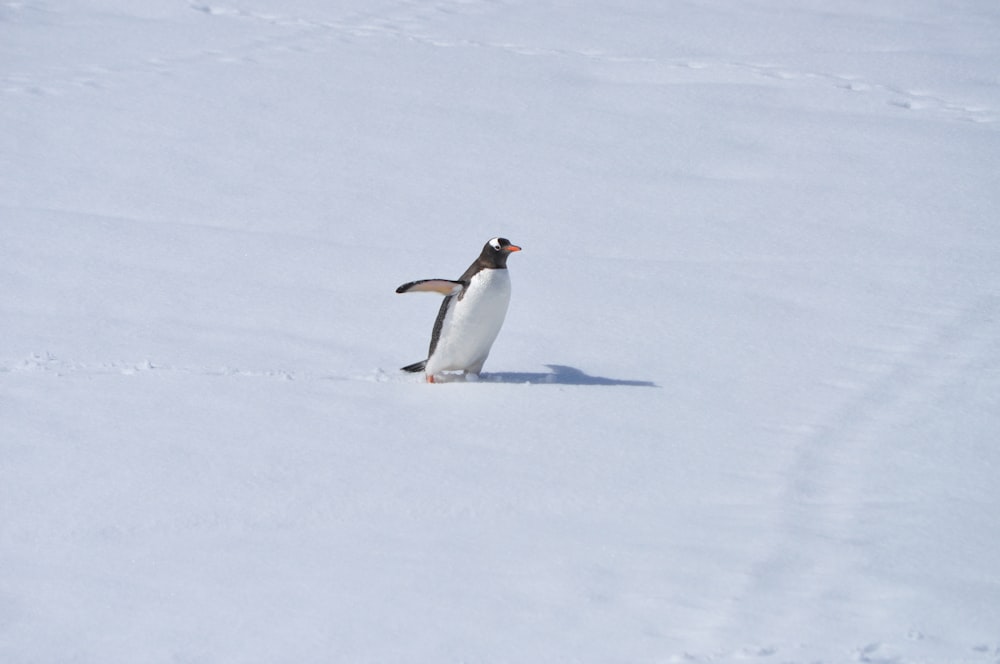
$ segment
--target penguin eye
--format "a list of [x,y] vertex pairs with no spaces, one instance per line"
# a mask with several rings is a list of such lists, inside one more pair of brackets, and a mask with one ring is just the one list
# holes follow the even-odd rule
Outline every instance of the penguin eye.
[[495,239],[491,240],[490,243],[491,247],[496,251],[500,251],[501,247],[501,244],[499,240],[495,238]]

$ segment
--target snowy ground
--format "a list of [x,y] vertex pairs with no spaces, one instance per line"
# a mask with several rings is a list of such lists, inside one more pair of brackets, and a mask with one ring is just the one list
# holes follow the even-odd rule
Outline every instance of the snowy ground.
[[[3,0],[0,4],[0,553],[0,661],[14,663],[532,662],[1000,662],[1000,6],[992,0],[740,1],[379,0]],[[480,382],[427,385],[395,368],[424,357],[437,298],[392,293],[405,280],[458,276],[494,234],[525,247],[509,261],[514,290],[510,313]]]

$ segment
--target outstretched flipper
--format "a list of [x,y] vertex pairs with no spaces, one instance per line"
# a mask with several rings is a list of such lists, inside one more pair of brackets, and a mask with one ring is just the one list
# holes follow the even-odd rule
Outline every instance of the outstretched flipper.
[[458,294],[466,285],[465,281],[460,281],[441,279],[426,279],[405,283],[396,289],[396,293],[419,292],[435,292],[447,296]]
[[427,360],[423,360],[413,364],[402,367],[401,370],[408,372],[415,373],[424,371],[426,364]]

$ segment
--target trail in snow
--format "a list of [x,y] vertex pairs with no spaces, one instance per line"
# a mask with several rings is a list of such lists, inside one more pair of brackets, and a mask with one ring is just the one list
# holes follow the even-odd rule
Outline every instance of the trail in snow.
[[[375,369],[368,375],[353,376],[281,369],[258,369],[231,367],[188,367],[164,365],[147,360],[134,361],[106,361],[97,363],[69,361],[47,353],[33,353],[22,361],[0,366],[0,373],[40,373],[55,376],[81,375],[86,376],[109,375],[133,376],[148,372],[227,378],[260,378],[287,381],[297,380],[310,381],[345,381],[356,380],[423,384],[422,377],[406,375],[398,370]],[[459,376],[443,375],[439,382],[484,383],[507,383],[523,385],[553,385],[647,387],[657,387],[653,381],[615,378],[591,375],[577,368],[561,365],[548,365],[546,372],[484,372],[478,380]]]
[[624,73],[625,80],[639,79],[660,85],[698,82],[735,83],[757,79],[768,79],[782,84],[817,85],[836,88],[861,96],[873,97],[886,106],[975,123],[994,123],[1000,120],[1000,110],[981,104],[968,104],[918,90],[909,90],[893,84],[865,79],[864,75],[804,70],[783,64],[703,58],[695,59],[664,59],[649,55],[603,52],[599,49],[571,50],[465,39],[452,41],[420,32],[434,17],[464,13],[494,13],[485,2],[480,10],[474,7],[476,3],[458,2],[454,3],[418,3],[405,11],[383,15],[373,12],[350,15],[337,22],[297,15],[242,9],[236,6],[191,3],[191,9],[217,20],[246,20],[283,29],[283,34],[222,50],[211,49],[196,53],[149,55],[140,64],[84,65],[75,70],[62,67],[58,71],[8,74],[3,78],[3,93],[59,94],[61,90],[79,88],[98,90],[112,84],[112,78],[126,73],[157,72],[166,75],[174,68],[198,66],[200,61],[211,61],[250,66],[256,65],[256,58],[289,51],[324,52],[328,42],[347,39],[396,38],[442,48],[483,48],[531,57],[580,58],[598,64],[618,67],[614,75],[622,78],[621,65],[632,65],[633,73]]

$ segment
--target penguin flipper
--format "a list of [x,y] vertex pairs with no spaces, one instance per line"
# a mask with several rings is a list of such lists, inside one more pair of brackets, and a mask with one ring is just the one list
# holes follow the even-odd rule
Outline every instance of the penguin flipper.
[[436,292],[442,295],[447,296],[458,294],[467,284],[463,281],[458,281],[442,279],[424,279],[403,284],[396,289],[396,293],[419,292]]
[[414,373],[424,371],[427,361],[428,360],[423,360],[410,365],[405,366],[400,369],[403,371]]

